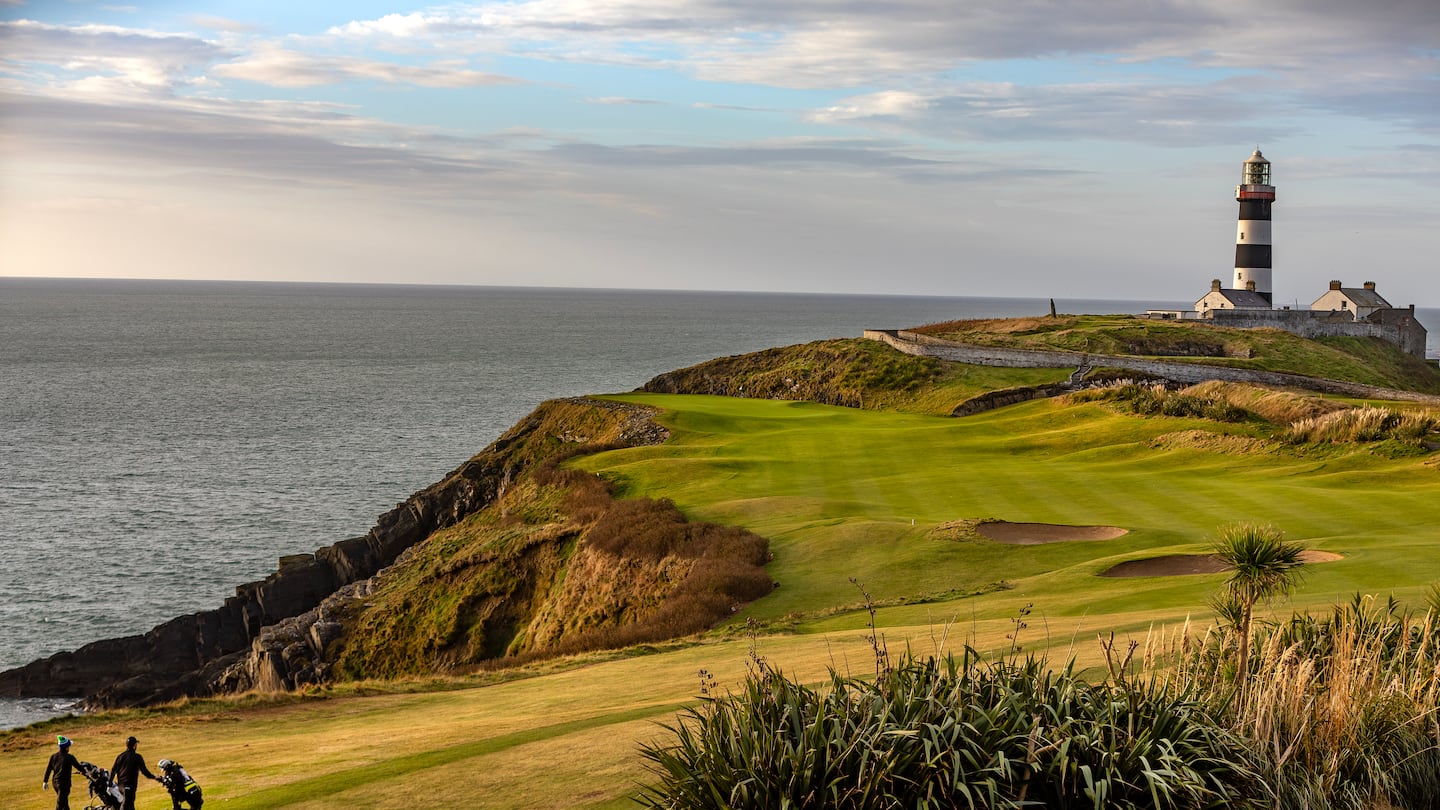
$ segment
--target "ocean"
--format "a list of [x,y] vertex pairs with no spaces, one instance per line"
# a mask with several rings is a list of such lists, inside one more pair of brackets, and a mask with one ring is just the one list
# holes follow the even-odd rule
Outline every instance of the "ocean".
[[[952,319],[1046,314],[1050,301],[1036,298],[964,298],[368,285],[0,278],[0,542],[7,553],[0,580],[0,670],[104,638],[140,633],[177,615],[217,607],[240,584],[268,576],[281,555],[304,552],[368,531],[378,515],[458,466],[546,398],[632,390],[659,373],[716,357],[825,338],[858,336],[864,328],[904,327]],[[65,711],[65,700],[0,701],[0,728],[15,727]],[[1057,299],[1060,312],[1134,312],[1184,303]],[[1440,309],[1420,313],[1440,346]]]

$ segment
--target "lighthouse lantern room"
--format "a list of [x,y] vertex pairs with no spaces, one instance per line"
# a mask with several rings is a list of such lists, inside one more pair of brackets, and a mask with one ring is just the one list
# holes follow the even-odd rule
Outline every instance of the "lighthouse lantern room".
[[1234,289],[1253,291],[1263,296],[1266,301],[1273,304],[1272,273],[1271,206],[1276,197],[1275,188],[1271,182],[1271,165],[1258,149],[1243,163],[1241,184],[1236,187],[1236,199],[1239,203],[1234,280]]

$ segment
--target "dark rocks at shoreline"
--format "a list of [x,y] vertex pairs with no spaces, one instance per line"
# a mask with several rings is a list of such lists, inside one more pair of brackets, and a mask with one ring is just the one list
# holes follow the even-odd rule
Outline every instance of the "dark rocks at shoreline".
[[669,433],[651,420],[654,409],[612,401],[575,398],[543,403],[480,453],[439,481],[381,515],[368,533],[304,554],[286,556],[266,580],[244,584],[218,609],[177,617],[143,634],[99,641],[0,673],[0,697],[82,697],[88,708],[152,705],[180,698],[236,693],[248,690],[281,691],[326,679],[326,654],[344,633],[341,618],[352,601],[366,597],[375,577],[436,531],[459,522],[498,499],[513,476],[562,447],[582,445],[593,438],[587,435],[571,435],[565,415],[577,405],[594,413],[607,413],[621,445],[660,443]]
[[344,585],[365,579],[393,562],[406,549],[492,500],[504,472],[481,454],[436,484],[386,512],[368,534],[341,541],[312,553],[283,557],[279,569],[262,581],[244,584],[218,609],[177,617],[142,634],[99,641],[0,673],[0,697],[81,696],[91,708],[151,704],[183,697],[230,691],[226,685],[248,688],[261,684],[237,684],[225,674],[252,651],[252,645],[268,627],[311,610]]

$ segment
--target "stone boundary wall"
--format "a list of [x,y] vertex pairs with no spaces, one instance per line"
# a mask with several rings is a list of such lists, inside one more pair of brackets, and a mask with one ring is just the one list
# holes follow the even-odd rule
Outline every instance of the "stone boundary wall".
[[1059,350],[1040,350],[979,346],[949,341],[905,330],[865,330],[862,337],[880,341],[908,354],[979,365],[1028,368],[1062,368],[1086,366],[1116,368],[1190,384],[1213,380],[1295,388],[1342,396],[1418,402],[1440,406],[1440,396],[1290,374],[1132,357],[1103,355]]
[[1307,338],[1326,337],[1375,337],[1396,345],[1409,354],[1423,358],[1426,346],[1427,332],[1406,310],[1393,310],[1384,323],[1357,321],[1347,313],[1303,310],[1212,310],[1209,314],[1214,324],[1242,328],[1274,328]]

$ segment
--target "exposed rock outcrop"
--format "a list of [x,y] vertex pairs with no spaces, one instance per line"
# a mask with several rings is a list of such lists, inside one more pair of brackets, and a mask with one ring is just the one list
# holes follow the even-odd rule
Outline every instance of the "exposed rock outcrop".
[[[631,445],[663,440],[666,432],[650,420],[651,408],[583,398],[544,403],[495,442],[440,481],[381,515],[369,533],[305,554],[283,557],[277,570],[264,580],[243,585],[219,608],[173,619],[143,634],[99,641],[0,673],[0,696],[82,696],[93,706],[144,705],[182,697],[253,688],[288,688],[320,676],[324,650],[334,642],[338,627],[331,614],[347,600],[363,593],[364,582],[436,530],[454,524],[498,498],[513,476],[566,445],[590,441],[603,431],[605,440]],[[586,412],[603,414],[601,418],[584,419]]]

